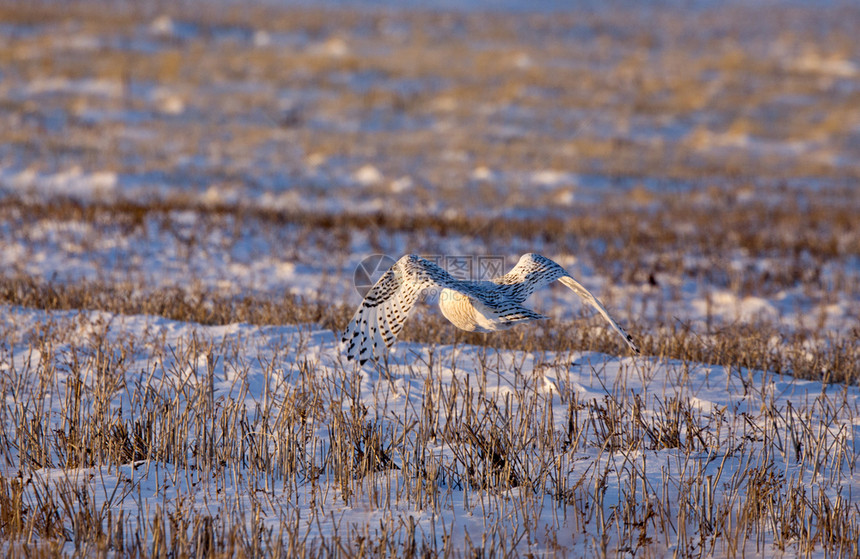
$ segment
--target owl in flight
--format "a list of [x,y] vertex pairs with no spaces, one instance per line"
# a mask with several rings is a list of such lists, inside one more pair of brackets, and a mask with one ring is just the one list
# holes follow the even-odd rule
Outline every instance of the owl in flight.
[[380,358],[384,350],[391,347],[422,292],[433,290],[439,291],[439,304],[442,314],[458,328],[472,332],[490,332],[507,329],[517,324],[547,318],[521,305],[536,290],[558,279],[598,311],[636,354],[640,351],[631,338],[610,315],[597,298],[555,262],[539,254],[524,254],[509,273],[489,281],[473,281],[456,279],[435,263],[415,255],[404,255],[380,278],[367,294],[344,332],[342,340],[349,360],[356,359],[363,365],[367,360]]

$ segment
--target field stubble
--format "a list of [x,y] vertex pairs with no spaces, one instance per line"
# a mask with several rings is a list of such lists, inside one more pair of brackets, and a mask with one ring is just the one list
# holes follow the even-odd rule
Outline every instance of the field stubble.
[[[732,556],[775,550],[849,557],[857,555],[856,453],[857,384],[860,367],[860,232],[857,10],[784,7],[776,19],[739,4],[724,10],[522,15],[453,13],[251,9],[197,10],[193,1],[175,7],[150,3],[0,3],[0,197],[0,299],[5,309],[0,348],[4,467],[0,482],[0,534],[14,553],[211,554],[397,555],[519,553]],[[406,325],[401,350],[378,370],[360,372],[342,361],[331,339],[355,310],[350,281],[356,255],[408,253],[496,254],[511,258],[533,250],[561,259],[596,289],[644,348],[642,360],[626,359],[611,333],[583,314],[567,311],[538,326],[489,337],[461,333],[432,312]],[[766,313],[727,312],[725,300],[763,302]],[[703,387],[725,386],[724,396],[702,396]]]
[[[331,332],[298,328],[241,326],[211,327],[103,313],[36,313],[22,312],[16,331],[3,333],[15,344],[2,354],[1,388],[9,395],[2,407],[4,460],[18,471],[0,478],[0,526],[9,543],[35,541],[44,549],[141,554],[273,553],[324,556],[391,554],[409,556],[472,554],[481,546],[500,554],[540,550],[556,553],[629,553],[637,556],[739,554],[768,549],[819,550],[846,557],[857,553],[857,506],[846,493],[857,459],[851,425],[858,411],[856,391],[837,387],[786,398],[790,384],[775,375],[701,365],[691,360],[605,360],[599,353],[501,352],[463,344],[439,348],[408,344],[407,357],[394,358],[377,372],[361,371],[339,357]],[[468,519],[464,528],[454,520],[460,513]]]

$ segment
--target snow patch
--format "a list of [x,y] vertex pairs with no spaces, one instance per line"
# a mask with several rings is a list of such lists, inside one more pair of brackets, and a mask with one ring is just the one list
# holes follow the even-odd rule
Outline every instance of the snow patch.
[[115,193],[118,182],[118,177],[116,173],[109,171],[101,171],[90,173],[85,172],[78,166],[74,166],[64,171],[51,174],[42,174],[30,169],[19,171],[0,170],[0,183],[24,194],[37,194],[41,196],[58,196],[84,200],[91,200],[97,197],[111,196]]
[[380,183],[383,179],[383,175],[377,168],[369,164],[361,167],[353,174],[353,179],[358,183],[365,186],[374,185]]
[[795,70],[826,75],[843,78],[852,78],[858,76],[858,66],[855,62],[838,57],[833,56],[825,57],[815,53],[810,52],[799,57],[790,63],[790,67]]
[[575,176],[569,173],[553,170],[542,170],[531,173],[530,182],[538,186],[544,186],[575,185],[577,181]]

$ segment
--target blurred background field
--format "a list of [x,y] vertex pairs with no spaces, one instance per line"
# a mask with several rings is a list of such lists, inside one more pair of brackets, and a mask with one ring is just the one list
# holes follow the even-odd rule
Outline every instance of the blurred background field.
[[[287,298],[355,304],[351,271],[367,254],[501,255],[512,265],[523,251],[541,251],[571,267],[643,337],[656,339],[691,330],[704,342],[752,327],[763,334],[766,354],[791,347],[792,362],[757,364],[818,377],[854,378],[860,307],[860,195],[856,186],[860,170],[860,11],[855,4],[784,3],[584,4],[571,11],[550,3],[535,11],[477,2],[460,9],[397,9],[385,4],[200,2],[3,2],[0,9],[0,252],[7,303],[35,300],[32,290],[120,287],[128,293],[187,292],[198,298],[249,296],[266,302]],[[549,303],[543,309],[565,319],[577,315],[576,306]],[[329,318],[331,327],[343,327],[343,312]]]

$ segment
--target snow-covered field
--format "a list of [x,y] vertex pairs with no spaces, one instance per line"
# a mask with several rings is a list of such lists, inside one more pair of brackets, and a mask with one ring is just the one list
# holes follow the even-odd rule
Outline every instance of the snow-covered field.
[[9,344],[0,357],[4,393],[5,490],[20,507],[24,533],[33,532],[36,541],[66,541],[63,550],[94,553],[97,549],[146,547],[191,550],[224,545],[259,545],[267,554],[282,546],[296,550],[359,553],[476,553],[482,548],[521,554],[582,556],[602,554],[708,556],[814,552],[847,557],[857,553],[860,429],[860,389],[769,374],[651,357],[623,358],[590,352],[549,353],[488,350],[480,347],[403,343],[385,366],[360,368],[344,359],[332,332],[308,326],[263,327],[246,324],[206,327],[147,316],[119,316],[95,312],[53,313],[9,307],[2,325]]
[[[860,55],[860,11],[854,5],[656,3],[532,12],[513,2],[462,9],[385,9],[385,4],[219,3],[220,10],[199,10],[208,0],[166,4],[84,1],[67,4],[0,2],[0,379],[3,391],[0,549],[73,553],[301,553],[312,555],[726,556],[763,555],[858,556],[860,424]],[[419,253],[453,265],[491,257],[511,266],[525,252],[541,252],[558,261],[601,298],[646,350],[635,359],[561,286],[537,293],[528,303],[554,320],[494,337],[457,334],[424,305],[387,362],[361,367],[346,361],[335,340],[359,300],[353,273],[368,255]]]

